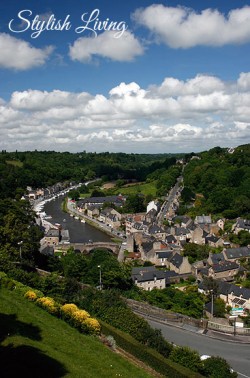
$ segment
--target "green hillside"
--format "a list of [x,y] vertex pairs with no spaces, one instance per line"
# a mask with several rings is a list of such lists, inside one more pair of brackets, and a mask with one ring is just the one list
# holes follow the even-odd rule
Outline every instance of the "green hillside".
[[110,350],[94,337],[81,334],[63,321],[49,314],[43,310],[14,292],[1,288],[0,293],[0,352],[2,364],[1,367],[1,377],[8,377],[20,376],[31,377],[48,377],[52,378],[63,377],[85,378],[126,377],[146,378],[151,376],[141,369],[131,364],[126,360]]

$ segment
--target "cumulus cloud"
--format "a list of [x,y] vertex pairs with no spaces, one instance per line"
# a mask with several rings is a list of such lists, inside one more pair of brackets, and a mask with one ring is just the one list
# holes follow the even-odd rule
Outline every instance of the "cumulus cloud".
[[144,48],[131,32],[125,31],[118,39],[115,31],[106,31],[94,37],[83,37],[76,40],[70,47],[69,55],[72,60],[76,60],[85,63],[91,61],[94,56],[104,57],[116,61],[123,61],[127,62],[132,61],[135,57],[143,54]]
[[200,45],[213,46],[221,46],[229,44],[242,44],[250,41],[250,7],[248,6],[238,9],[233,9],[226,16],[215,9],[205,9],[199,13],[192,9],[184,7],[168,7],[161,4],[155,4],[145,8],[141,8],[136,10],[132,17],[138,24],[142,25],[150,30],[159,42],[162,42],[173,48],[189,48]]
[[24,150],[37,148],[46,149],[79,151],[84,149],[92,151],[162,152],[169,151],[192,151],[206,149],[215,145],[228,146],[249,142],[250,130],[250,88],[249,83],[250,73],[240,73],[238,80],[234,82],[227,82],[213,76],[205,75],[198,75],[185,81],[172,77],[165,78],[159,86],[153,85],[147,88],[142,88],[135,82],[127,83],[123,82],[111,89],[106,97],[102,94],[92,95],[86,92],[74,93],[59,90],[47,91],[31,90],[13,93],[9,101],[0,103],[0,137],[2,141],[2,148],[10,150],[20,149]]
[[20,70],[26,70],[35,67],[43,65],[49,57],[53,50],[52,46],[45,47],[44,49],[35,48],[30,44],[23,40],[17,39],[5,33],[0,33],[0,52],[1,50],[0,59],[0,67],[9,69]]

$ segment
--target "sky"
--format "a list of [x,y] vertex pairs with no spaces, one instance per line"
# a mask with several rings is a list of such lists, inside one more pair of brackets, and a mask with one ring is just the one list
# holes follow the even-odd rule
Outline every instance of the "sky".
[[250,142],[250,0],[157,1],[141,0],[114,1],[108,0],[42,0],[9,0],[0,4],[0,149],[9,151],[46,150],[78,152],[85,151],[89,152],[166,153],[204,151],[216,146],[233,147]]

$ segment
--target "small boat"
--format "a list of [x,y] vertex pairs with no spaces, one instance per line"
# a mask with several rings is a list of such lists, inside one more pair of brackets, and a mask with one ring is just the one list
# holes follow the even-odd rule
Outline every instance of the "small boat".
[[81,219],[82,224],[83,223],[86,223],[84,219]]
[[80,218],[77,216],[75,216],[75,219],[78,220]]

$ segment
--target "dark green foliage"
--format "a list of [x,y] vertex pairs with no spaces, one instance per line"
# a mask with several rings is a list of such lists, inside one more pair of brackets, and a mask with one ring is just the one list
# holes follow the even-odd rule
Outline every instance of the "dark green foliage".
[[92,314],[93,314],[98,318],[131,335],[137,340],[143,344],[154,348],[165,357],[167,357],[171,350],[171,346],[163,337],[159,331],[152,329],[146,321],[140,317],[134,314],[117,292],[109,290],[96,292],[92,289],[85,289],[83,295],[83,300],[78,303],[79,307],[83,307]]
[[247,231],[241,230],[237,235],[235,234],[231,234],[229,237],[229,238],[232,243],[239,244],[241,246],[248,246],[250,243],[250,233]]
[[68,194],[68,195],[72,200],[77,201],[79,200],[80,196],[80,191],[75,189],[71,190]]
[[117,344],[123,349],[131,353],[139,359],[147,364],[160,373],[167,377],[175,378],[194,377],[201,377],[200,374],[192,372],[184,367],[181,366],[163,357],[155,351],[147,347],[143,346],[130,336],[121,331],[116,329],[108,324],[101,321],[102,331],[104,334],[113,336]]
[[39,228],[34,221],[35,215],[31,208],[30,204],[26,201],[18,201],[8,199],[4,200],[0,200],[0,260],[7,258],[11,261],[16,261],[21,259],[29,263],[30,265],[34,264],[39,254],[39,248],[40,244],[39,242],[43,235]]
[[192,370],[197,372],[200,371],[202,366],[199,354],[195,351],[187,347],[174,347],[169,357],[171,360],[184,366]]
[[184,256],[188,256],[188,259],[190,263],[208,258],[209,254],[209,250],[212,249],[207,245],[200,245],[193,243],[188,243],[184,245],[184,250],[183,252]]
[[192,286],[185,291],[181,291],[171,287],[159,290],[154,288],[152,291],[144,291],[136,289],[130,290],[132,291],[123,294],[130,298],[139,301],[146,301],[152,305],[168,310],[179,313],[196,318],[201,318],[203,313],[204,299],[202,294],[198,293],[197,286]]
[[237,373],[230,370],[230,367],[226,360],[220,357],[213,357],[213,356],[203,361],[203,373],[206,377],[213,378],[237,378]]
[[139,181],[145,180],[149,174],[160,168],[167,169],[176,162],[174,157],[167,158],[168,154],[136,154],[114,153],[105,152],[103,153],[89,153],[83,152],[74,154],[66,152],[61,153],[53,151],[34,151],[32,152],[21,152],[0,154],[0,192],[0,198],[15,198],[19,199],[26,190],[26,186],[39,187],[46,187],[59,182],[71,181],[80,182],[91,180],[96,177],[103,177],[107,180],[128,179],[135,179]]
[[194,215],[205,213],[221,214],[228,218],[233,218],[249,214],[250,210],[250,144],[236,148],[233,154],[229,154],[226,149],[220,149],[220,153],[215,149],[199,154],[201,160],[191,160],[184,170],[184,185],[189,188],[195,193],[199,193],[204,196],[199,207],[196,202],[196,207],[189,211]]
[[225,317],[226,310],[225,303],[222,299],[218,298],[216,298],[214,302],[214,316],[217,317]]

